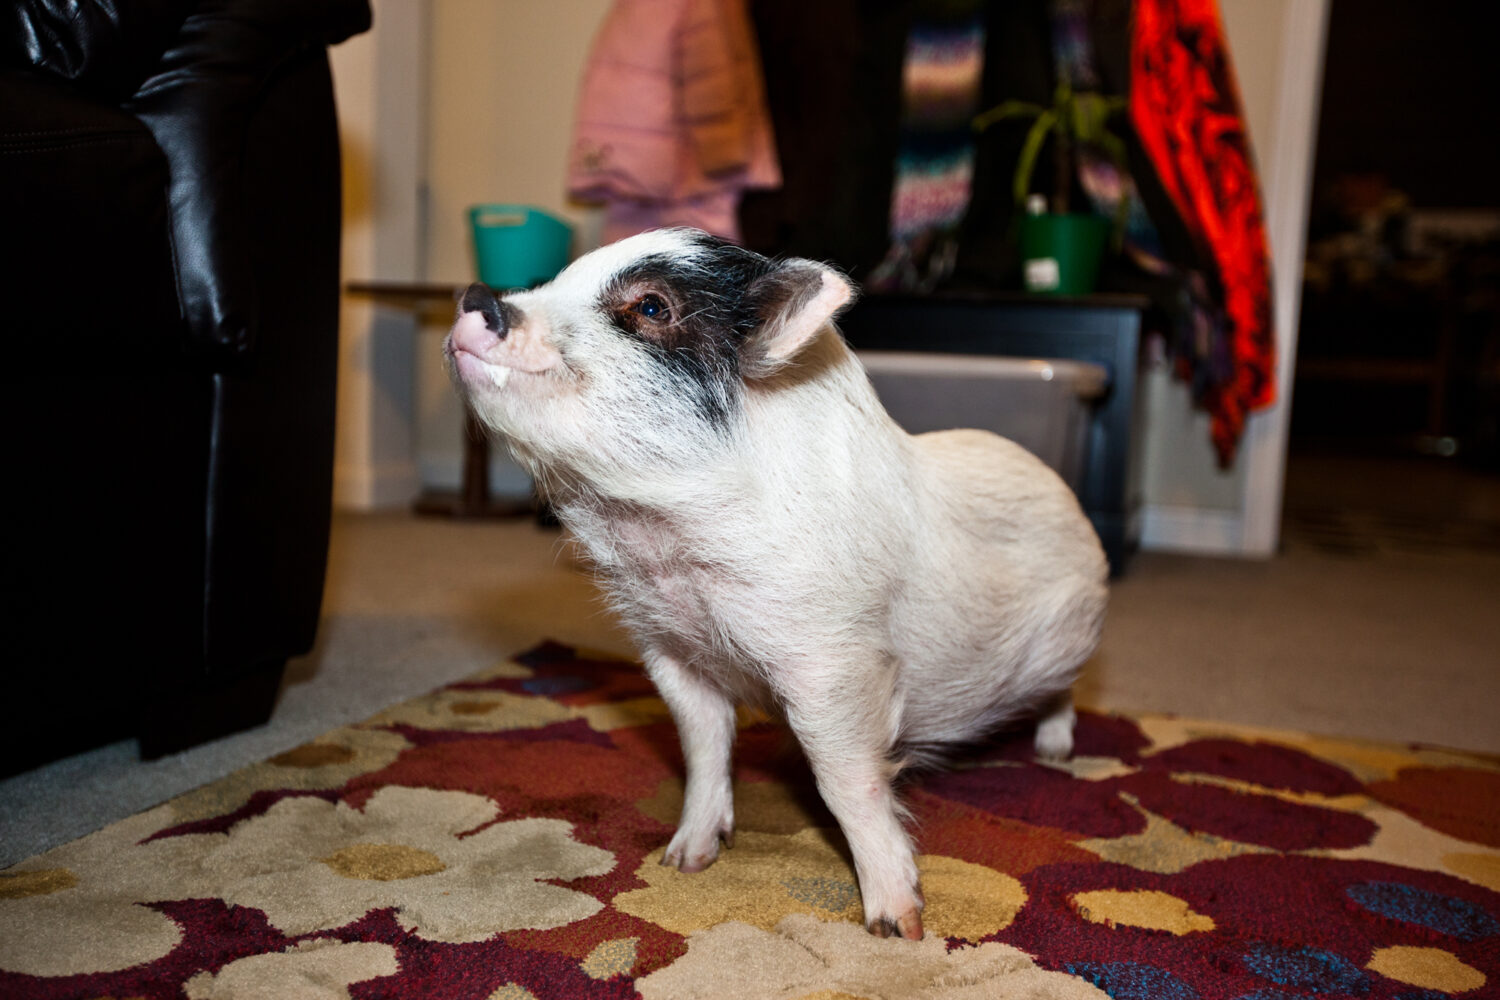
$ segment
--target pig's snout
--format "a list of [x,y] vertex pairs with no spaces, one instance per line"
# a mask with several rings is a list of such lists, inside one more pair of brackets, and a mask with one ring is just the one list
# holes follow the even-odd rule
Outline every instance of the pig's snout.
[[452,375],[471,384],[503,385],[513,370],[538,374],[561,365],[561,355],[546,339],[545,326],[510,302],[500,298],[485,284],[476,283],[469,286],[459,298],[458,316],[445,343],[445,354],[452,366]]
[[496,334],[497,338],[503,340],[509,332],[509,322],[508,311],[489,287],[484,284],[476,282],[467,287],[461,299],[460,313],[478,312],[482,314],[487,329]]

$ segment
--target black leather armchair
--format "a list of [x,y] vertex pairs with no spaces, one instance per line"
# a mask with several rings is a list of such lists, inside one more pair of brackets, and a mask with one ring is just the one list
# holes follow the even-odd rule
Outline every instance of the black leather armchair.
[[311,649],[320,612],[331,508],[341,210],[339,147],[326,47],[369,27],[367,0],[23,0],[0,13],[0,278],[8,361],[0,394],[5,442],[4,643],[0,647],[0,773],[11,773],[65,753],[133,734],[151,757],[266,720],[287,659]]

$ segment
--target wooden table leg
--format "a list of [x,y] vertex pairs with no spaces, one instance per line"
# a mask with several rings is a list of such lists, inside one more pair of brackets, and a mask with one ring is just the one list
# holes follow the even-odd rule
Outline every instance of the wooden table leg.
[[491,498],[489,482],[489,438],[484,428],[466,407],[464,430],[464,455],[460,491],[456,494],[445,491],[425,491],[413,505],[417,514],[458,518],[511,518],[536,514],[539,508],[534,498],[522,500]]

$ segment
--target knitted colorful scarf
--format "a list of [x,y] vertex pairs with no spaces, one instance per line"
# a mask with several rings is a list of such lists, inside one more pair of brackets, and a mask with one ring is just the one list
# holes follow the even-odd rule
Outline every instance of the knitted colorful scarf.
[[984,58],[983,0],[929,0],[920,6],[908,39],[903,69],[903,92],[900,143],[891,207],[892,247],[865,284],[878,291],[929,291],[952,272],[956,257],[957,232],[970,202],[974,165],[974,147],[971,123],[978,106]]

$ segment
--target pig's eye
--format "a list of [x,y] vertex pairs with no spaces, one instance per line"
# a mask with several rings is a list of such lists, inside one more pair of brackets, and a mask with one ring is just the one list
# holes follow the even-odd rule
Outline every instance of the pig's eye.
[[666,301],[661,297],[655,294],[645,294],[631,306],[631,311],[648,320],[659,323],[670,321],[670,309]]

